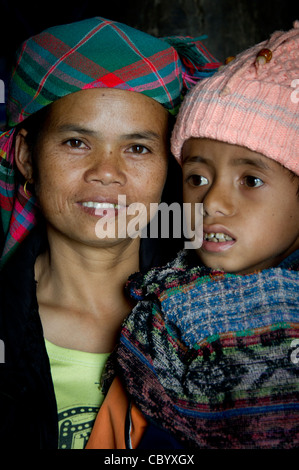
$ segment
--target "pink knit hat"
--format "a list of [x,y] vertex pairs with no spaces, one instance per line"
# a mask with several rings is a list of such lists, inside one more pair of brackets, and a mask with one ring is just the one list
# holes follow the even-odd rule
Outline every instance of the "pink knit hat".
[[171,141],[173,154],[181,164],[181,152],[184,142],[191,137],[209,138],[246,147],[277,161],[299,175],[299,21],[295,21],[293,29],[287,32],[275,32],[269,39],[243,52],[226,65],[211,78],[202,81],[191,90],[185,98],[177,118]]

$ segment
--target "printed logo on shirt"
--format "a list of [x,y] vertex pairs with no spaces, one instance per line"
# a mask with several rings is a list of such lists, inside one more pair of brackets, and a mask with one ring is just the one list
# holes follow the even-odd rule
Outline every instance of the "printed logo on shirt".
[[59,435],[59,449],[84,449],[90,435],[98,409],[98,407],[94,407],[74,406],[74,407],[66,409],[58,413]]

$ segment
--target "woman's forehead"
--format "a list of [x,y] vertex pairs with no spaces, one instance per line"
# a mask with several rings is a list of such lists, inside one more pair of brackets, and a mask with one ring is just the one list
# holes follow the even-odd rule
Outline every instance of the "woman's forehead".
[[80,91],[64,97],[58,100],[50,106],[50,111],[48,117],[48,126],[62,127],[66,128],[72,125],[81,125],[86,128],[91,128],[106,125],[112,126],[116,129],[119,126],[124,129],[136,128],[136,129],[145,127],[149,130],[160,134],[160,129],[164,133],[166,125],[168,121],[168,113],[161,104],[146,96],[139,93],[129,91],[110,89],[93,89]]

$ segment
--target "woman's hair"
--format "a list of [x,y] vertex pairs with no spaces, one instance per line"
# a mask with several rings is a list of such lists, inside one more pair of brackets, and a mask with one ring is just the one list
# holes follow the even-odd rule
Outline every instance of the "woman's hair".
[[44,128],[50,110],[51,104],[50,104],[30,116],[17,126],[17,132],[22,128],[27,131],[26,140],[30,150],[34,151],[39,137]]
[[[47,119],[50,109],[51,104],[33,114],[26,119],[16,127],[15,137],[16,137],[21,129],[25,129],[27,132],[25,139],[32,157],[33,177],[34,181],[36,181],[38,177],[37,164],[37,148],[38,140],[42,132],[45,128]],[[15,163],[14,165],[15,177],[15,183],[18,183],[24,185],[25,181],[24,177],[18,169]],[[30,184],[30,190],[34,195],[34,186]]]

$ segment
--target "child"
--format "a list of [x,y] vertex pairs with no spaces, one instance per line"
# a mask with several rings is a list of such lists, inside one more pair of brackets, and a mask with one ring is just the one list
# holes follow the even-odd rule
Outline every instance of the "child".
[[[172,138],[172,151],[183,168],[183,194],[185,203],[203,202],[203,244],[195,253],[190,250],[182,251],[175,261],[162,268],[132,277],[128,287],[131,296],[138,303],[123,324],[120,341],[110,373],[119,375],[112,385],[121,380],[133,404],[133,411],[140,410],[145,418],[144,424],[146,431],[138,446],[155,448],[154,442],[148,438],[153,425],[171,435],[177,442],[177,447],[196,448],[296,448],[299,443],[299,368],[298,364],[299,262],[299,190],[298,107],[294,84],[299,76],[299,25],[297,21],[288,33],[275,32],[270,39],[240,54],[213,77],[195,86],[185,99],[179,114]],[[96,447],[97,424],[91,442]],[[106,402],[109,409],[109,393]]]

